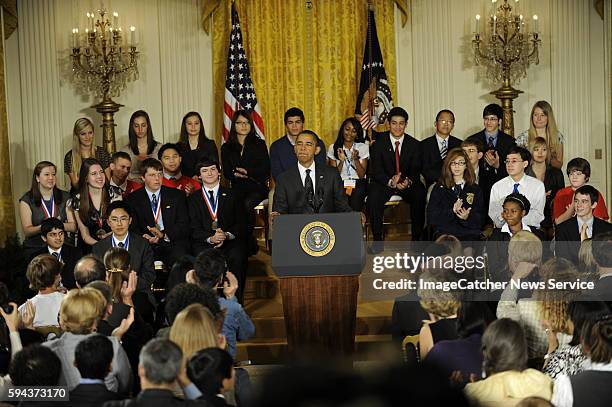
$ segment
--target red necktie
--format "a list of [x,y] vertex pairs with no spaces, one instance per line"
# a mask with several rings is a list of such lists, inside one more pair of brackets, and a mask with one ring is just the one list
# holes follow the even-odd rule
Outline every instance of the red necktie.
[[400,174],[400,149],[399,151],[400,146],[400,142],[396,140],[395,145],[395,160],[396,174]]

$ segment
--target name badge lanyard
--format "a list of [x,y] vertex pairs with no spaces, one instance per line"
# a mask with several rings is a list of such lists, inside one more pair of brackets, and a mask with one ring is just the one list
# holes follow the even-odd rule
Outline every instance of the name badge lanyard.
[[216,229],[218,224],[217,220],[218,200],[218,196],[214,198],[212,202],[210,200],[206,192],[205,188],[202,188],[201,191],[208,210],[212,220],[212,229]]
[[155,226],[159,231],[161,227],[159,223],[159,219],[161,215],[161,206],[162,208],[161,199],[161,193],[157,203],[157,205],[153,211],[152,209],[154,218]]
[[53,194],[52,196],[49,202],[50,202],[50,208],[48,207],[46,202],[45,200],[41,198],[42,202],[42,207],[45,214],[45,219],[46,219],[57,216],[56,209],[56,207],[54,201]]
[[[129,234],[128,234],[124,242],[124,244],[123,249],[128,250],[129,246]],[[114,247],[118,247],[118,244],[115,239],[114,235],[113,234],[112,241],[112,246]]]

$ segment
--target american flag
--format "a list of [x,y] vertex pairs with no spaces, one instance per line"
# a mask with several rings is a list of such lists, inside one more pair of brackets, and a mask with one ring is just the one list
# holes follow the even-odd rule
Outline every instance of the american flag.
[[224,100],[224,127],[223,131],[224,141],[228,139],[231,126],[231,120],[235,111],[240,110],[245,110],[251,113],[255,126],[257,136],[265,140],[263,120],[260,107],[257,100],[254,87],[251,78],[249,66],[243,45],[239,17],[234,5],[232,3],[232,28],[230,37],[226,76]]
[[360,121],[364,130],[372,128],[385,121],[387,114],[393,106],[392,97],[385,71],[380,45],[378,39],[374,13],[371,8],[368,12],[368,24],[366,41],[363,60],[359,91],[355,111],[356,114],[361,114]]

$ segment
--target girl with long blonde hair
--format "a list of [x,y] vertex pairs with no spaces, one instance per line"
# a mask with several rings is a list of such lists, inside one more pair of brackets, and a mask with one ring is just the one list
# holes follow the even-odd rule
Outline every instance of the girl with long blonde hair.
[[111,156],[101,147],[95,145],[95,141],[94,126],[91,120],[87,118],[79,118],[75,123],[73,129],[73,139],[72,148],[66,154],[64,160],[64,172],[69,177],[72,188],[76,189],[78,186],[79,175],[81,166],[84,160],[88,158],[96,158],[101,164],[104,170],[106,178],[110,180],[110,168]]
[[555,167],[561,169],[563,165],[563,152],[564,136],[558,129],[552,107],[547,101],[542,100],[536,102],[532,108],[530,116],[530,125],[529,129],[520,134],[516,139],[516,144],[531,150],[536,138],[541,137],[545,139],[549,150],[550,164]]

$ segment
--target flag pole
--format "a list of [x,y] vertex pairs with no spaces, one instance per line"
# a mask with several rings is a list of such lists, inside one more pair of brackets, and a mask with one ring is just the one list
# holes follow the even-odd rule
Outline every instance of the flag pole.
[[[375,11],[371,0],[367,0],[367,30],[368,30],[366,38],[367,43],[368,47],[368,74],[370,90],[368,93],[368,111],[371,116],[373,112],[373,95],[375,95],[376,85],[372,86],[372,34],[371,32],[372,28],[370,20],[370,11]],[[368,127],[367,132],[367,137],[371,144],[372,141],[373,127]],[[372,92],[372,87],[374,88],[374,92]]]

